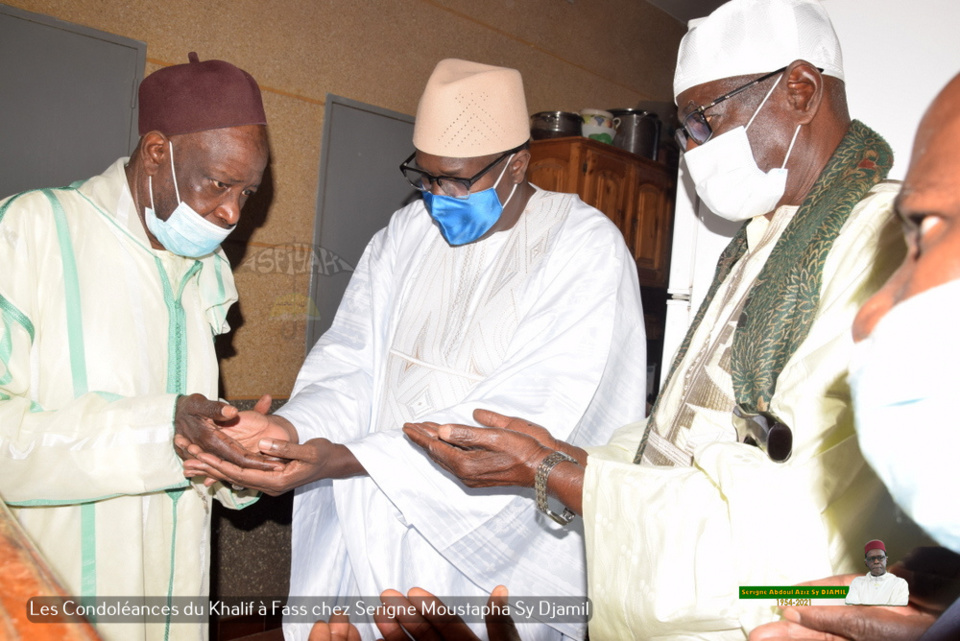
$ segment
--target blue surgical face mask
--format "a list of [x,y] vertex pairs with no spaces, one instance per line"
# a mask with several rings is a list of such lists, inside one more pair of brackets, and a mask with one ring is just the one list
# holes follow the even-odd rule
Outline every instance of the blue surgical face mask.
[[171,172],[176,195],[179,204],[165,221],[156,217],[152,187],[152,177],[147,177],[152,207],[145,208],[145,219],[148,229],[167,250],[178,255],[191,258],[199,258],[215,251],[226,237],[233,231],[234,227],[225,228],[208,221],[180,199],[175,172],[172,142],[170,144]]
[[956,454],[960,447],[960,431],[956,430],[957,394],[960,384],[957,365],[960,355],[960,280],[955,280],[915,295],[892,307],[878,323],[869,336],[855,346],[850,368],[850,381],[859,442],[862,453],[900,507],[942,545],[960,553],[960,513],[953,498],[958,480]]
[[464,200],[443,194],[435,195],[429,191],[424,191],[422,195],[427,210],[439,227],[444,238],[452,247],[471,243],[477,240],[489,231],[502,215],[503,209],[510,201],[516,189],[515,183],[505,203],[500,204],[496,189],[512,159],[511,154],[492,188],[469,194]]

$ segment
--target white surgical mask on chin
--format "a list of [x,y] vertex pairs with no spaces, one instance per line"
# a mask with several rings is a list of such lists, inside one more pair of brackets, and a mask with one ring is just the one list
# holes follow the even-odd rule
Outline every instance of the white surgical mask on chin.
[[148,228],[166,250],[178,255],[191,258],[199,258],[215,251],[226,237],[233,231],[234,227],[224,228],[208,221],[180,198],[177,185],[173,157],[172,140],[170,146],[171,170],[178,205],[165,221],[156,216],[152,188],[152,176],[148,176],[148,185],[151,201],[151,207],[145,207],[145,220]]
[[960,553],[960,512],[955,491],[960,484],[960,421],[957,417],[957,398],[960,389],[960,280],[955,280],[914,296],[893,307],[877,324],[870,336],[855,346],[849,375],[860,447],[866,460],[886,486],[896,503],[918,524],[942,545]]
[[777,80],[768,92],[745,127],[740,126],[713,138],[693,149],[684,152],[683,157],[698,195],[711,211],[728,220],[736,222],[745,220],[771,212],[784,194],[787,176],[786,165],[800,129],[800,124],[796,129],[781,167],[764,172],[757,166],[746,132],[777,85],[781,76]]

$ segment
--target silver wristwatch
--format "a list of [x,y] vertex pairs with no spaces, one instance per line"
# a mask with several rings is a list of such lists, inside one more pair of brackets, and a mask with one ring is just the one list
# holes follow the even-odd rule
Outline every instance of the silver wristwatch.
[[560,451],[555,451],[547,456],[539,465],[535,475],[535,482],[536,502],[539,510],[561,525],[567,525],[572,521],[575,515],[570,509],[565,507],[562,514],[558,514],[550,509],[548,505],[547,488],[548,476],[556,465],[563,461],[567,461],[578,464],[576,459]]

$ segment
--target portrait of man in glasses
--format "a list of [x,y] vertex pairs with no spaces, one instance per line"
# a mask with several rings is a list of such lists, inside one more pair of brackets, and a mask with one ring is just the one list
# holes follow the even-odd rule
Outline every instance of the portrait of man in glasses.
[[[443,472],[403,435],[401,428],[408,421],[469,422],[477,406],[528,416],[556,427],[555,436],[584,445],[605,443],[615,426],[644,414],[646,365],[644,329],[635,263],[619,231],[608,218],[573,195],[544,191],[527,182],[529,119],[521,76],[516,70],[451,59],[439,62],[427,83],[416,116],[412,152],[399,169],[422,196],[394,214],[387,227],[374,236],[358,265],[333,324],[308,355],[289,402],[275,415],[243,414],[237,428],[291,439],[260,450],[288,461],[278,471],[257,473],[217,461],[187,469],[274,494],[296,487],[293,522],[291,596],[375,596],[389,588],[418,586],[438,596],[477,597],[482,605],[493,587],[504,583],[516,594],[583,598],[587,594],[582,532],[579,522],[563,528],[539,513],[530,493],[471,491]],[[546,618],[549,623],[524,625],[524,639],[584,638],[587,620]],[[313,619],[286,626],[288,637],[306,639]],[[373,625],[357,622],[367,639],[379,635]]]
[[864,562],[868,570],[867,575],[855,578],[851,583],[844,603],[851,605],[879,605],[904,606],[908,604],[909,598],[909,588],[906,580],[887,572],[887,555],[884,543],[879,540],[871,540],[865,546]]

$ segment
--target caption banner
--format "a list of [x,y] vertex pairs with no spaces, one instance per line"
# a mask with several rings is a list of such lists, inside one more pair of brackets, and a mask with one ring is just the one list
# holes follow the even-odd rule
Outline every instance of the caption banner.
[[739,586],[739,599],[789,599],[802,598],[806,599],[817,598],[831,599],[844,598],[849,590],[848,586]]
[[32,597],[27,604],[27,618],[34,623],[61,623],[79,616],[100,623],[142,622],[147,623],[202,623],[212,616],[284,616],[286,621],[310,623],[336,615],[347,614],[353,622],[373,622],[375,617],[386,617],[401,620],[418,620],[423,617],[456,616],[469,623],[480,623],[488,616],[512,616],[517,623],[532,622],[573,623],[591,619],[592,607],[589,599],[566,597],[527,597],[511,595],[507,604],[491,604],[486,597],[445,597],[414,604],[405,600],[381,600],[380,596],[344,598],[340,597],[226,598],[221,599],[145,597]]

